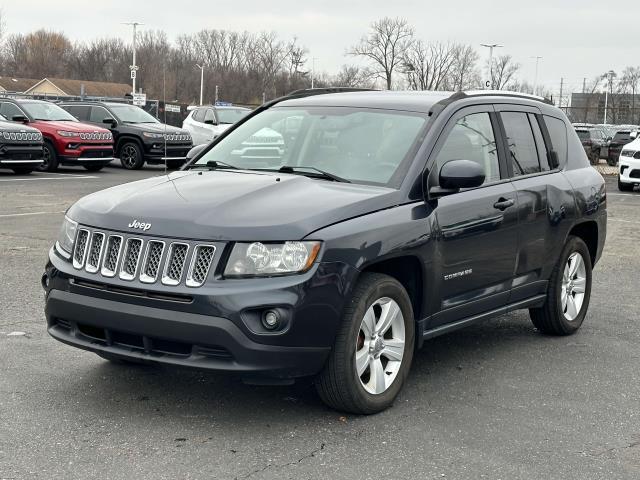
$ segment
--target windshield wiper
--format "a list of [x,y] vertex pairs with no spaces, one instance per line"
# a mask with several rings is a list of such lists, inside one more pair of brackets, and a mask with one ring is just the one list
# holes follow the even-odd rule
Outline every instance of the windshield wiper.
[[314,171],[313,177],[323,178],[324,179],[344,183],[351,183],[351,181],[312,166],[288,166],[286,165],[279,168],[278,171],[282,173],[294,173],[298,169],[303,170],[305,169]]
[[190,169],[201,167],[205,167],[210,170],[223,169],[231,169],[238,170],[239,168],[233,165],[226,163],[226,162],[210,160],[205,163],[207,164],[195,164],[190,167]]

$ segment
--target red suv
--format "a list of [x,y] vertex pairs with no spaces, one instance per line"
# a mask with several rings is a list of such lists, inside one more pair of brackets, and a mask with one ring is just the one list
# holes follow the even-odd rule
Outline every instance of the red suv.
[[43,152],[44,161],[37,169],[44,171],[55,171],[59,165],[80,165],[90,171],[99,171],[113,160],[113,137],[109,130],[97,126],[82,123],[59,106],[50,102],[38,100],[1,98],[0,103],[0,113],[10,120],[25,123],[41,131],[44,139]]

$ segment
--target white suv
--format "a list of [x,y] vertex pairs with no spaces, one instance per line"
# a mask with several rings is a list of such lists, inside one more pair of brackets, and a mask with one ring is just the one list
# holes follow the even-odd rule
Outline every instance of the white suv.
[[194,146],[208,143],[227,129],[232,125],[247,115],[251,110],[246,108],[233,106],[199,106],[197,107],[190,107],[190,112],[184,121],[182,127],[190,132],[192,137]]
[[618,189],[622,191],[629,191],[633,190],[634,185],[640,185],[640,138],[636,138],[635,140],[623,146],[619,159]]

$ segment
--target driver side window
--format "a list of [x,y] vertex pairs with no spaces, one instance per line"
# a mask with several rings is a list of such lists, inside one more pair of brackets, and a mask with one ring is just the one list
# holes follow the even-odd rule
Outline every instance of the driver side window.
[[476,162],[485,170],[485,184],[500,180],[499,163],[496,142],[489,113],[484,112],[470,114],[458,119],[448,135],[436,158],[435,164],[438,172],[445,163],[451,160],[468,160]]

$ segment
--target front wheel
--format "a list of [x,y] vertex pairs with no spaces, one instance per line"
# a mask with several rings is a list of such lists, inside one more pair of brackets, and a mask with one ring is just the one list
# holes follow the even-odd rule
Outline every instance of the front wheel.
[[543,333],[551,335],[569,335],[575,333],[582,324],[587,312],[590,298],[592,278],[592,266],[590,253],[583,240],[574,236],[570,236],[562,252],[558,263],[552,273],[548,286],[546,299],[543,307],[530,309],[530,317],[535,327]]
[[120,160],[123,168],[131,170],[136,170],[142,168],[144,161],[143,152],[141,148],[138,143],[134,142],[126,142],[121,146],[120,151]]
[[608,157],[607,160],[607,164],[610,166],[614,166],[618,163],[617,162],[614,158]]
[[620,181],[620,178],[618,178],[618,190],[621,191],[632,191],[633,189],[633,184],[628,184]]
[[58,166],[58,162],[57,155],[55,149],[52,144],[46,141],[43,146],[43,162],[36,167],[41,171],[52,172],[57,170]]
[[414,350],[415,326],[411,302],[406,291],[398,281],[389,276],[376,273],[364,273],[361,278],[349,303],[346,307],[333,350],[316,383],[317,391],[324,402],[337,410],[360,414],[372,414],[382,411],[391,405],[401,389],[410,369]]

